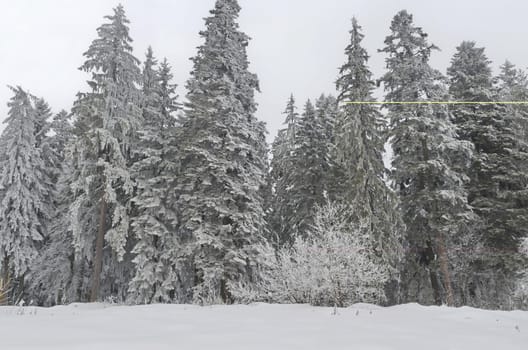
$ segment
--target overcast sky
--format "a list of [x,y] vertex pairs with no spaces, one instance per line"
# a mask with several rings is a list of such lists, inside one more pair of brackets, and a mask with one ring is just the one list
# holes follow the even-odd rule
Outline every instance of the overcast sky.
[[[372,57],[370,64],[377,78],[384,72],[384,55],[377,53],[388,33],[391,19],[398,10],[405,9],[413,13],[416,24],[423,27],[430,36],[430,40],[443,50],[432,57],[432,65],[444,72],[457,45],[463,40],[473,40],[485,47],[495,69],[508,59],[522,68],[528,67],[528,0],[448,0],[436,1],[414,0],[240,0],[242,11],[240,17],[241,29],[253,38],[248,49],[252,71],[259,75],[262,93],[256,97],[259,104],[258,117],[267,122],[271,139],[283,122],[282,112],[289,94],[294,92],[300,108],[307,98],[314,98],[323,93],[333,93],[337,70],[344,60],[343,50],[347,44],[351,18],[356,15],[366,34],[364,44]],[[87,90],[87,75],[77,69],[83,62],[82,54],[96,36],[96,29],[118,1],[100,0],[0,0],[0,121],[7,115],[7,102],[11,95],[6,85],[20,85],[36,95],[44,97],[56,112],[63,108],[69,110],[77,92]],[[185,95],[184,84],[191,69],[189,58],[193,56],[201,42],[198,32],[204,28],[203,18],[214,5],[214,0],[121,0],[131,22],[130,30],[136,56],[142,60],[147,47],[151,44],[158,59],[166,56],[172,65],[180,97]]]

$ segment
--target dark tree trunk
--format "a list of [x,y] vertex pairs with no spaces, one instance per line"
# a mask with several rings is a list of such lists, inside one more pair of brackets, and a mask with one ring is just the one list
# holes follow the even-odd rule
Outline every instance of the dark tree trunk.
[[454,300],[452,284],[449,272],[448,259],[443,237],[439,236],[437,241],[437,245],[440,264],[440,270],[442,274],[445,285],[446,293],[446,302],[448,306],[454,306]]
[[106,200],[102,197],[100,205],[99,226],[96,241],[95,254],[94,265],[93,278],[90,298],[90,302],[96,302],[99,298],[100,282],[102,267],[103,250],[104,238],[106,231],[106,219],[107,205]]
[[0,305],[6,305],[8,304],[8,300],[9,294],[8,296],[9,284],[9,259],[7,256],[3,258],[2,265],[2,269],[0,279]]
[[[438,254],[440,271],[445,284],[446,294],[446,301],[448,306],[453,306],[454,302],[452,286],[448,266],[448,259],[443,238],[439,232],[436,238],[436,248],[435,253]],[[430,275],[432,288],[433,288],[435,303],[440,305],[442,302],[441,291],[441,287],[437,277],[436,268],[435,264],[430,267]],[[424,161],[428,162],[430,157],[427,140],[425,137],[422,141]],[[435,188],[435,184],[432,181],[433,177],[427,174],[427,179],[432,182],[429,184],[429,188],[424,189],[431,191]],[[434,215],[438,213],[437,203],[434,203],[434,207],[435,211]]]
[[434,267],[432,266],[431,265],[429,272],[431,284],[433,291],[433,293],[434,301],[436,305],[441,305],[442,303],[441,292],[440,283],[439,285],[437,274]]
[[2,266],[1,277],[0,277],[4,283],[7,283],[9,279],[9,258],[6,256],[5,256],[2,262]]

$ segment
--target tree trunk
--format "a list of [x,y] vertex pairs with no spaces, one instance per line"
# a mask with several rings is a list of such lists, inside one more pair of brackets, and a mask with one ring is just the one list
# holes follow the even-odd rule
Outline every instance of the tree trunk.
[[[452,287],[451,280],[449,273],[448,264],[448,260],[443,239],[440,233],[436,238],[436,251],[439,258],[440,272],[442,276],[445,283],[446,293],[446,301],[448,306],[454,306],[454,300]],[[438,304],[438,298],[440,298],[440,286],[436,278],[436,274],[431,267],[430,275],[432,286],[434,290],[435,300]],[[427,143],[427,139],[423,138],[422,141],[424,161],[429,161],[429,152]],[[435,210],[435,214],[439,211],[435,202],[434,208]],[[433,189],[434,186],[431,182],[429,190]],[[433,176],[428,176],[429,181],[432,181]]]
[[429,241],[427,241],[427,246],[425,251],[426,257],[428,268],[431,285],[433,292],[434,303],[437,305],[442,305],[441,291],[441,287],[438,278],[437,273],[437,269],[435,261],[435,252],[432,243]]
[[13,292],[14,292],[13,297],[15,298],[16,296],[16,299],[14,299],[15,304],[18,305],[20,304],[24,297],[25,287],[25,274],[22,275],[16,278],[16,290],[15,288]]
[[7,256],[5,256],[2,262],[1,280],[5,283],[7,283],[9,279],[9,257]]
[[[428,238],[426,251],[431,255],[429,270],[431,286],[433,290],[433,294],[434,300],[436,305],[441,305],[442,302],[440,286],[437,275],[435,263],[434,264],[435,257],[435,253],[432,242]],[[421,191],[430,191],[434,188],[434,184],[432,182],[433,177],[428,174],[421,174],[419,183]],[[428,146],[427,138],[423,138],[421,141],[422,143],[423,161],[428,162],[430,158]],[[431,217],[427,218],[430,222]],[[436,208],[436,204],[434,207]]]
[[99,225],[98,232],[96,240],[96,244],[94,264],[93,278],[90,298],[90,302],[95,302],[99,300],[100,281],[102,268],[103,248],[104,238],[106,231],[106,219],[107,205],[106,201],[103,196],[101,199],[100,208]]
[[438,283],[438,279],[434,266],[431,266],[429,270],[430,279],[432,288],[433,290],[433,295],[434,301],[436,305],[441,305],[442,303],[441,293],[440,288],[440,284]]
[[448,259],[444,242],[443,237],[439,236],[437,240],[438,253],[439,257],[440,265],[440,270],[442,274],[444,280],[446,291],[446,302],[448,306],[454,306],[454,299],[451,279],[450,277],[448,265]]
[[6,255],[2,262],[2,269],[0,279],[0,306],[7,305],[8,305],[8,301],[9,297],[8,293],[9,287],[9,269],[8,265],[9,263],[9,259]]

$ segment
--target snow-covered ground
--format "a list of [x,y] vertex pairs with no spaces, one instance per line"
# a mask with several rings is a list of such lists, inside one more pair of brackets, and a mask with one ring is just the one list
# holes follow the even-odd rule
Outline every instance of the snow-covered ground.
[[501,350],[528,350],[528,312],[515,311],[511,312],[487,311],[469,308],[425,307],[414,304],[385,308],[362,304],[345,309],[339,309],[337,315],[333,315],[333,308],[318,308],[305,305],[269,305],[265,304],[203,307],[186,305],[114,306],[98,304],[75,304],[50,308],[34,308],[0,307],[0,350],[34,349],[67,350],[81,349],[116,350],[196,349],[235,350],[264,349],[268,350],[289,349],[345,349],[374,350],[388,349],[423,350],[486,349]]

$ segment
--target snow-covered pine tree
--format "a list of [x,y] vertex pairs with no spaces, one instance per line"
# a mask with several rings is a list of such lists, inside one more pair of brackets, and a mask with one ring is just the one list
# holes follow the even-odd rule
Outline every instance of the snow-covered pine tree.
[[48,134],[51,128],[51,123],[52,113],[48,103],[42,98],[32,97],[35,113],[35,138],[37,147],[41,147],[43,143],[45,143]]
[[45,226],[49,218],[50,196],[45,166],[40,150],[37,146],[36,138],[37,116],[31,103],[29,94],[20,87],[12,88],[14,95],[8,104],[9,109],[8,116],[3,122],[7,124],[0,138],[0,255],[1,259],[2,281],[9,281],[13,283],[11,297],[18,298],[24,293],[24,283],[25,277],[38,253],[45,235]]
[[83,300],[80,294],[80,287],[78,270],[80,263],[75,256],[70,218],[68,213],[74,197],[70,186],[73,158],[69,150],[75,141],[71,121],[71,114],[63,110],[55,115],[51,123],[51,127],[53,134],[50,138],[49,144],[58,166],[53,170],[56,177],[54,181],[54,191],[53,196],[54,208],[48,228],[48,237],[33,265],[30,288],[32,299],[38,304],[47,306],[72,302]]
[[139,138],[138,147],[135,151],[138,156],[132,168],[133,175],[137,185],[136,194],[133,201],[135,215],[131,224],[136,241],[133,251],[134,256],[135,272],[129,288],[130,300],[136,303],[167,302],[181,302],[185,301],[181,291],[179,255],[181,251],[176,229],[177,225],[177,218],[172,206],[170,193],[177,176],[177,159],[175,119],[173,113],[178,109],[174,94],[175,88],[170,81],[172,77],[169,64],[165,60],[159,69],[151,48],[149,47],[144,65],[142,87],[143,97],[143,122],[138,132]]
[[[457,140],[457,130],[450,120],[447,106],[427,104],[413,105],[394,104],[387,105],[390,121],[390,136],[394,153],[392,178],[400,198],[403,219],[406,226],[406,240],[408,251],[402,276],[405,301],[416,301],[427,304],[434,303],[454,304],[454,297],[449,263],[446,250],[452,248],[446,246],[452,236],[457,236],[459,223],[470,216],[464,187],[465,175],[459,172],[457,160],[467,158],[471,152],[471,143]],[[386,101],[394,102],[409,101],[444,101],[447,93],[442,84],[443,76],[428,64],[431,53],[436,47],[428,43],[427,36],[420,27],[414,25],[412,15],[404,10],[396,14],[391,23],[391,33],[385,40],[385,48],[379,51],[387,53],[386,63],[387,71],[382,79],[386,93]]]
[[51,122],[51,129],[53,133],[49,140],[50,147],[54,154],[57,158],[57,164],[60,166],[64,161],[66,157],[66,146],[71,140],[73,129],[71,122],[71,114],[64,110],[62,110],[54,116]]
[[[501,71],[498,77],[499,87],[499,95],[501,101],[526,101],[528,98],[528,77],[523,70],[517,68],[512,62],[507,61],[500,67]],[[508,109],[514,113],[514,121],[516,125],[515,130],[517,137],[521,143],[528,143],[528,108],[524,105],[509,105]]]
[[290,152],[294,149],[296,142],[297,128],[298,130],[299,115],[296,110],[297,110],[295,99],[292,93],[287,103],[285,111],[282,113],[286,115],[285,119],[287,138],[286,136],[287,144],[286,142],[287,148]]
[[335,97],[322,95],[316,101],[316,107],[309,100],[305,105],[304,110],[301,116],[297,114],[293,95],[289,100],[285,111],[287,128],[279,132],[273,146],[273,157],[271,169],[272,185],[273,191],[269,219],[272,230],[278,237],[280,245],[291,244],[295,236],[306,233],[313,222],[313,216],[316,205],[323,205],[328,198],[332,198],[336,188],[336,179],[333,172],[332,159],[334,135],[334,125],[337,112],[337,103]]
[[282,204],[284,197],[281,195],[285,193],[285,183],[284,179],[286,170],[285,165],[286,151],[287,133],[286,129],[279,129],[271,145],[271,154],[270,169],[267,177],[267,181],[269,190],[268,197],[265,197],[265,203],[266,221],[270,230],[271,235],[270,240],[277,248],[280,243],[283,230],[282,221],[284,208]]
[[271,198],[268,205],[267,219],[274,238],[272,239],[276,244],[281,245],[290,241],[292,232],[295,227],[294,221],[295,215],[294,201],[292,199],[291,194],[294,189],[292,181],[295,180],[289,173],[295,169],[293,165],[295,147],[299,120],[299,116],[293,95],[291,95],[288,101],[284,112],[286,128],[279,131],[272,145],[272,158],[270,166],[270,174]]
[[295,142],[291,153],[290,168],[285,175],[286,188],[287,192],[281,195],[286,197],[288,211],[284,213],[282,218],[285,231],[283,241],[291,243],[296,236],[306,234],[313,223],[313,217],[316,206],[322,206],[327,201],[332,180],[332,161],[330,151],[331,142],[328,141],[328,132],[333,123],[331,119],[334,115],[330,112],[335,106],[335,98],[322,95],[317,99],[315,108],[309,99],[305,105],[304,110],[298,123]]
[[[259,196],[261,199],[261,204],[266,216],[266,210],[271,198],[271,185],[269,181],[270,167],[270,163],[269,159],[270,149],[267,142],[267,138],[268,132],[266,123],[263,121],[257,121],[256,132],[258,139],[255,146],[257,155],[256,157],[260,162],[259,166],[264,173],[264,179],[259,188]],[[265,215],[264,219],[265,227],[263,231],[263,236],[267,244],[268,241],[275,239],[274,235],[271,231]]]
[[[526,199],[526,148],[521,147],[515,130],[517,113],[521,111],[515,107],[498,104],[489,105],[461,105],[452,108],[453,120],[460,127],[462,139],[472,142],[475,148],[472,164],[467,173],[471,180],[468,186],[469,202],[480,218],[480,226],[478,232],[478,239],[482,246],[473,261],[474,276],[468,288],[469,304],[484,307],[511,307],[513,291],[515,287],[515,278],[523,262],[523,255],[519,253],[519,247],[522,240],[528,233],[528,207]],[[499,89],[495,87],[490,65],[483,48],[477,47],[474,42],[463,42],[453,57],[448,72],[450,86],[449,91],[455,100],[471,102],[492,101],[500,99]],[[506,87],[508,83],[504,80],[502,88],[503,97],[513,97]],[[508,80],[507,72],[503,69],[503,79]]]
[[186,115],[182,121],[181,160],[181,171],[177,190],[179,195],[178,205],[180,218],[179,231],[187,243],[185,248],[193,267],[193,300],[202,304],[218,301],[228,302],[232,300],[229,285],[237,281],[253,279],[256,266],[262,258],[256,245],[263,240],[265,226],[262,192],[265,181],[267,160],[262,154],[266,148],[264,136],[263,124],[258,122],[254,114],[256,107],[254,96],[259,87],[257,76],[249,72],[246,48],[250,37],[238,30],[237,18],[240,10],[237,0],[217,0],[210,17],[205,18],[206,29],[199,34],[206,42],[199,47],[197,56],[192,59],[194,64],[190,79],[187,83],[188,89]]
[[[75,199],[71,209],[74,244],[77,253],[92,265],[90,301],[96,301],[103,297],[112,295],[123,298],[128,288],[128,264],[121,263],[127,251],[129,224],[129,209],[133,186],[128,168],[131,156],[130,145],[134,142],[135,131],[141,124],[141,92],[137,87],[141,80],[141,73],[138,60],[133,56],[127,18],[123,7],[120,5],[114,9],[113,15],[104,17],[109,21],[97,29],[98,38],[94,40],[85,54],[86,60],[80,69],[91,74],[89,84],[91,91],[80,94],[74,106],[74,111],[77,121],[77,137],[73,152],[76,161],[71,184]],[[105,240],[111,249],[104,249]],[[101,292],[101,279],[105,285]]]
[[305,104],[303,112],[299,122],[299,129],[297,137],[296,145],[293,151],[293,156],[292,169],[288,174],[290,186],[290,200],[293,204],[292,216],[290,219],[290,228],[289,241],[291,242],[295,236],[302,233],[306,233],[312,222],[313,216],[313,210],[317,204],[324,204],[324,197],[321,178],[321,168],[318,167],[320,161],[325,160],[325,156],[320,153],[325,151],[323,147],[314,147],[314,143],[320,146],[324,140],[322,137],[325,130],[317,123],[315,107],[309,99]]
[[[369,54],[361,45],[364,36],[357,21],[353,17],[349,45],[345,48],[346,61],[341,67],[337,83],[339,108],[335,128],[335,143],[334,158],[339,169],[336,173],[340,189],[337,191],[340,202],[349,206],[350,215],[349,219],[355,222],[360,221],[366,223],[367,234],[372,237],[373,246],[379,258],[388,266],[394,282],[398,281],[399,264],[403,255],[401,241],[404,230],[404,226],[399,211],[397,198],[392,190],[385,183],[386,171],[383,161],[383,155],[386,138],[386,121],[376,106],[368,104],[346,104],[355,101],[374,101],[372,94],[376,86],[368,65]],[[391,302],[396,302],[396,282],[387,294]]]
[[[48,103],[42,98],[30,96],[34,106],[35,120],[35,136],[36,146],[40,151],[41,157],[45,166],[43,183],[45,183],[48,188],[49,197],[46,201],[50,206],[47,212],[52,213],[55,211],[53,198],[55,190],[55,183],[60,172],[60,160],[52,147],[50,133],[52,126],[52,113]],[[46,230],[48,223],[46,222],[44,226],[44,238],[47,238]]]
[[324,150],[326,166],[328,170],[324,178],[322,179],[324,184],[324,194],[326,200],[334,200],[341,192],[340,183],[341,181],[338,169],[335,165],[335,147],[336,123],[338,112],[338,107],[337,98],[331,95],[322,95],[316,102],[316,111],[318,123],[320,124],[323,131],[323,140],[326,140],[320,144]]
[[[513,268],[524,271],[528,263],[527,256],[528,224],[528,108],[524,105],[506,105],[506,113],[511,116],[515,138],[515,148],[511,151],[512,163],[516,167],[509,172],[507,190],[502,195],[510,201],[510,206],[508,211],[511,215],[511,220],[510,225],[520,228],[520,232],[517,232],[518,239],[516,244],[517,252],[521,252],[520,264]],[[517,68],[507,60],[501,67],[501,72],[498,78],[499,84],[499,97],[501,101],[528,101],[528,78],[525,72]]]
[[[517,245],[520,256],[519,263],[513,269],[517,270],[515,274],[516,280],[516,291],[518,294],[520,286],[524,286],[525,290],[525,296],[528,296],[528,230],[526,226],[528,222],[528,107],[524,105],[507,105],[507,113],[512,115],[513,119],[513,127],[516,138],[516,146],[512,155],[516,166],[516,171],[509,172],[510,178],[514,185],[509,187],[509,191],[507,195],[516,204],[508,211],[513,212],[512,219],[512,224],[525,229],[520,232],[521,237],[520,239],[521,243]],[[528,77],[524,71],[515,67],[511,62],[507,61],[501,67],[501,73],[499,76],[499,94],[501,101],[528,101]],[[521,307],[527,308],[528,304],[525,300],[525,304],[521,304]]]
[[172,69],[166,57],[160,64],[158,69],[159,81],[159,92],[161,100],[161,113],[164,119],[170,120],[170,118],[175,118],[174,114],[181,109],[181,104],[177,101],[178,97],[176,93],[176,89],[177,85],[172,83],[173,78]]

